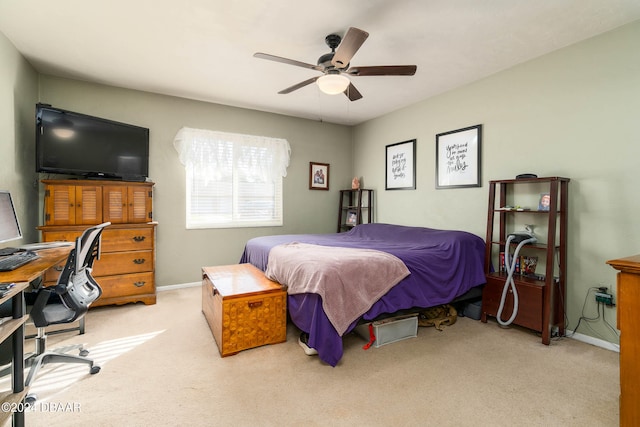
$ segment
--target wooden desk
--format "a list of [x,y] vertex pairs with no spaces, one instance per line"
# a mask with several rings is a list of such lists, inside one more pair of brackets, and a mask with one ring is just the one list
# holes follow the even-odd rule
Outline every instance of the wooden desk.
[[67,258],[72,246],[48,249],[38,251],[40,257],[12,271],[6,272],[0,272],[0,283],[15,283],[15,287],[8,292],[4,297],[0,298],[0,305],[12,298],[12,319],[4,322],[0,325],[0,343],[10,337],[13,341],[12,386],[12,392],[0,394],[0,401],[10,403],[9,409],[20,409],[14,412],[8,411],[0,411],[0,424],[4,422],[9,416],[13,415],[13,426],[24,426],[24,414],[22,410],[27,392],[24,385],[24,324],[28,319],[26,312],[23,295],[24,290],[28,287],[30,282],[43,275],[45,271]]
[[73,246],[69,246],[40,250],[36,251],[40,257],[12,271],[4,272],[0,272],[0,283],[7,283],[30,282],[38,278],[43,275],[45,271],[67,258]]
[[619,271],[617,275],[617,325],[620,332],[620,426],[640,426],[640,389],[637,385],[640,381],[640,332],[640,254],[630,257],[607,261],[613,268]]

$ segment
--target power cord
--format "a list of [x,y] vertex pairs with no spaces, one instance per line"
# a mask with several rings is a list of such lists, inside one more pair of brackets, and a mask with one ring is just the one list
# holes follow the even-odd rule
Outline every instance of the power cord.
[[604,322],[619,340],[620,336],[619,331],[617,330],[606,320],[605,315],[605,304],[600,302],[597,303],[601,306],[602,306],[602,317]]
[[599,287],[592,287],[588,289],[583,305],[582,311],[582,315],[579,319],[577,325],[569,337],[573,337],[579,328],[581,323],[583,320],[586,322],[586,326],[596,335],[604,340],[604,338],[588,324],[591,322],[595,322],[599,320],[601,316],[600,310],[602,309],[602,318],[605,325],[609,327],[616,337],[619,339],[619,333],[608,322],[605,317],[605,304],[597,300],[597,317],[587,317],[585,314],[585,310],[587,302],[589,298],[590,293],[600,291]]
[[599,320],[600,316],[600,313],[598,309],[597,316],[598,317],[592,318],[586,317],[585,314],[585,310],[588,299],[590,292],[598,290],[598,288],[596,287],[592,287],[588,289],[588,290],[584,300],[581,314],[582,314],[578,321],[578,324],[569,337],[571,337],[575,334],[579,327],[583,319],[584,320],[588,322],[593,322]]

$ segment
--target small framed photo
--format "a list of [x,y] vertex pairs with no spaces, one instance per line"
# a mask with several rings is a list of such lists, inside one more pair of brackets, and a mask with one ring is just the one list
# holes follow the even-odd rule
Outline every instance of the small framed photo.
[[540,196],[538,208],[539,211],[549,211],[550,209],[550,201],[551,201],[549,193],[542,193]]
[[405,189],[416,190],[416,160],[415,156],[416,148],[416,139],[411,140],[389,145],[386,146],[386,169],[385,190],[400,190]]
[[330,165],[324,163],[310,162],[309,185],[309,189],[314,190],[329,190],[329,171]]
[[348,212],[347,210],[346,221],[346,225],[350,226],[354,226],[357,225],[357,212],[354,210],[349,210]]
[[474,187],[481,187],[481,158],[482,124],[443,133],[436,134],[436,189]]

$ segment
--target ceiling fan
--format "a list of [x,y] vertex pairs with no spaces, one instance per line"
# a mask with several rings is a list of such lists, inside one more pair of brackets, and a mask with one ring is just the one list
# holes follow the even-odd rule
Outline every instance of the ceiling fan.
[[316,82],[322,91],[328,94],[336,94],[343,93],[352,101],[360,99],[362,95],[346,76],[410,76],[416,73],[417,65],[364,66],[350,67],[350,62],[352,58],[370,34],[356,27],[350,27],[343,39],[338,34],[331,34],[325,37],[326,44],[331,48],[331,52],[323,55],[319,58],[316,65],[259,52],[254,54],[254,57],[283,63],[315,70],[324,74],[308,79],[278,92],[280,94],[287,94],[310,84]]

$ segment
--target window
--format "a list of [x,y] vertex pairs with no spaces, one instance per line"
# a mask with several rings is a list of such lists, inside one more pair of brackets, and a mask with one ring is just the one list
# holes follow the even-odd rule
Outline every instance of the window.
[[186,227],[190,229],[199,228],[218,228],[272,226],[279,226],[283,225],[282,200],[282,178],[286,176],[286,171],[289,163],[290,149],[288,141],[281,139],[219,132],[188,128],[182,128],[175,137],[174,145],[179,154],[180,161],[186,167]]

